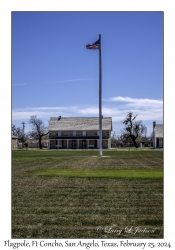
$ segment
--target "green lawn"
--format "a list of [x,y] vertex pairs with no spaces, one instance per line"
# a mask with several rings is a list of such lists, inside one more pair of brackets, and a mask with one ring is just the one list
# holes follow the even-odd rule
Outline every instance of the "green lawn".
[[163,238],[163,151],[150,149],[116,149],[103,151],[105,157],[98,157],[98,150],[16,150],[12,151],[12,238]]
[[37,176],[63,177],[67,177],[86,178],[133,178],[137,178],[148,179],[152,178],[156,179],[163,178],[163,171],[158,169],[154,170],[146,169],[116,169],[90,169],[92,170],[86,169],[75,169],[73,172],[72,169],[47,169],[49,170],[43,169],[45,170],[35,170],[31,172]]

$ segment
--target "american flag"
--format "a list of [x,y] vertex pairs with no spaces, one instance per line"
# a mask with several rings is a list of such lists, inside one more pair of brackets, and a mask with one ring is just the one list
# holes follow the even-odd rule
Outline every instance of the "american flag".
[[100,49],[100,40],[98,39],[95,43],[91,44],[87,44],[85,45],[87,49]]

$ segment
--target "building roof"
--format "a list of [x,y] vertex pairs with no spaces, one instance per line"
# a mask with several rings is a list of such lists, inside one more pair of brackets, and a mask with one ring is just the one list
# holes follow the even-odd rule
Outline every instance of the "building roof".
[[18,139],[18,137],[14,135],[12,135],[12,139]]
[[161,125],[157,124],[154,128],[155,137],[158,137],[163,138],[163,125]]
[[[82,130],[86,131],[90,130],[94,130],[98,131],[99,129],[99,118],[97,117],[61,117],[61,119],[60,119],[57,117],[51,117],[49,123],[48,130],[51,131],[69,131],[76,130],[74,131]],[[102,122],[102,130],[112,130],[112,117],[103,117]]]

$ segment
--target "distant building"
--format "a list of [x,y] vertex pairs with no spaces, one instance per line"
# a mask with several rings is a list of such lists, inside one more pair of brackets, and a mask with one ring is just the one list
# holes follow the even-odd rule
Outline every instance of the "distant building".
[[[37,140],[28,139],[28,141],[27,139],[25,143],[26,143],[29,145],[26,147],[31,148],[39,148],[39,141]],[[43,148],[48,148],[48,143],[49,145],[48,139],[42,139],[41,143]]]
[[18,137],[13,135],[12,136],[12,148],[17,148],[18,146]]
[[[49,149],[78,149],[99,148],[99,117],[81,117],[77,118],[69,117],[51,117],[48,128],[49,132]],[[112,121],[112,117],[103,117],[102,122],[102,147],[107,149],[111,148],[111,141]]]
[[156,124],[155,120],[153,123],[153,148],[163,148],[163,141],[164,143],[163,136],[163,125],[161,124]]

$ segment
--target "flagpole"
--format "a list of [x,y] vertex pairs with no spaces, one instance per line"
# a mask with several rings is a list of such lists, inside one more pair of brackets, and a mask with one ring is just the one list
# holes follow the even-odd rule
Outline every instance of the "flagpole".
[[100,44],[99,51],[99,156],[102,156],[103,152],[102,154],[102,70],[101,55],[101,34],[99,34],[99,40]]

